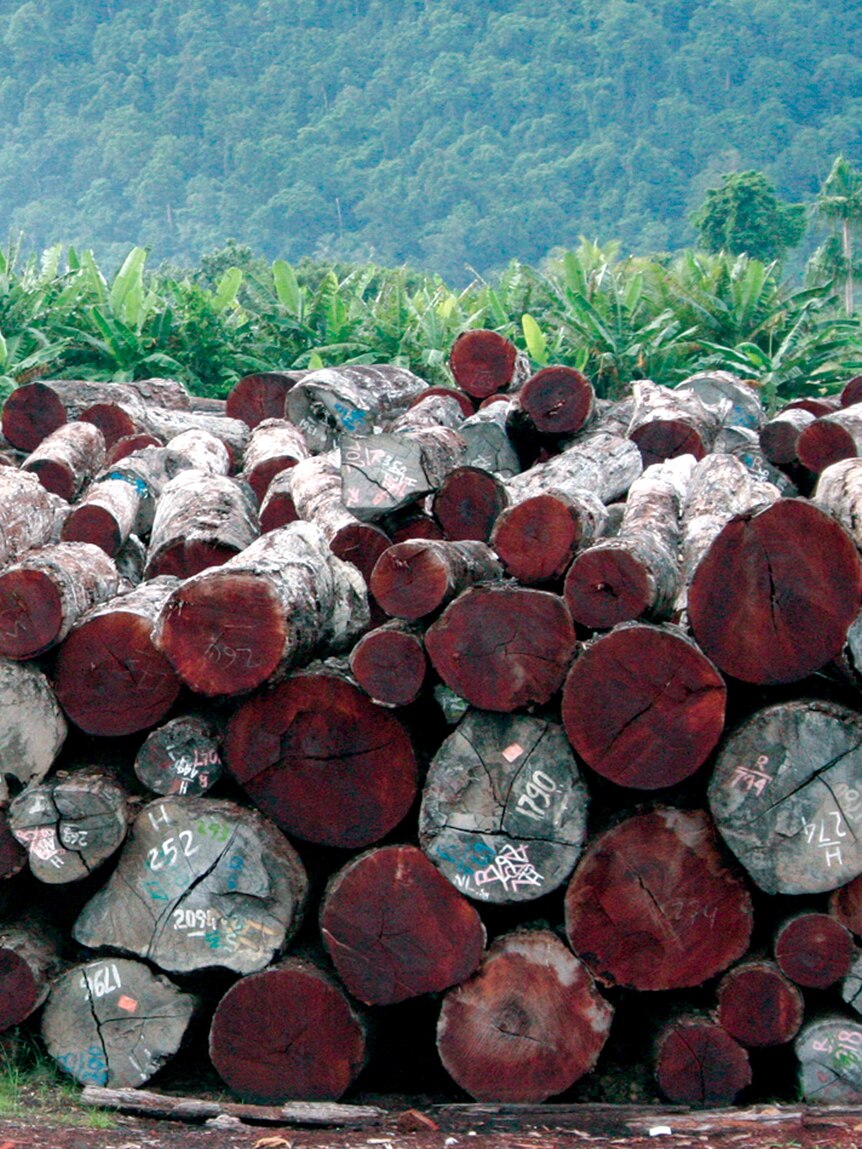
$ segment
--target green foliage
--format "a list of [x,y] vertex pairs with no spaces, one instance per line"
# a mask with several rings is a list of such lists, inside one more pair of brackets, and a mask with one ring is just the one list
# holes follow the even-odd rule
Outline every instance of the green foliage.
[[843,287],[845,313],[850,316],[854,309],[854,281],[859,273],[854,260],[854,240],[862,222],[862,174],[849,163],[842,154],[836,158],[814,204],[815,217],[838,228],[838,235],[834,231],[830,240],[818,250],[811,269],[822,276],[827,276]]
[[805,232],[806,216],[804,205],[790,205],[779,202],[771,184],[761,171],[745,171],[723,175],[721,187],[707,191],[705,202],[691,219],[698,233],[700,245],[710,252],[726,251],[733,254],[747,254],[750,258],[766,262],[782,258],[787,250],[799,244]]

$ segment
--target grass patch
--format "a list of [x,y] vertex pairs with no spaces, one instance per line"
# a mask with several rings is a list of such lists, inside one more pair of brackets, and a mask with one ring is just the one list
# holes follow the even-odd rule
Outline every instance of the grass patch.
[[14,1029],[0,1035],[0,1119],[11,1120],[18,1118],[50,1120],[59,1125],[104,1129],[114,1127],[117,1123],[111,1113],[96,1109],[82,1102],[80,1087],[58,1067],[35,1035],[25,1030]]

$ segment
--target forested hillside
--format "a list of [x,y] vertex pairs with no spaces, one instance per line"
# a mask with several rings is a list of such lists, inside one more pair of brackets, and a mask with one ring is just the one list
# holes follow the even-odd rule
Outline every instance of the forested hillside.
[[93,247],[101,259],[113,259],[137,242],[151,248],[153,258],[192,262],[231,236],[270,256],[409,262],[464,282],[466,265],[487,272],[516,257],[534,263],[552,246],[575,247],[580,235],[621,242],[634,252],[673,250],[693,240],[689,216],[725,172],[753,168],[765,171],[785,201],[812,200],[837,153],[862,162],[862,9],[848,0],[551,0],[540,6],[525,0],[290,0],[0,0],[2,143],[0,147],[0,235],[21,231],[34,250],[59,241]]

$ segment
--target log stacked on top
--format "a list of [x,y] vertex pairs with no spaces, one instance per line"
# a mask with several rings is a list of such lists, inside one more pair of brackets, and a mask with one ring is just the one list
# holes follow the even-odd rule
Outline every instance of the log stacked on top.
[[[6,713],[0,744],[4,796],[1,842],[0,1021],[13,1026],[43,1005],[42,1036],[56,1062],[83,1084],[139,1086],[182,1049],[194,1049],[240,1097],[265,1104],[381,1089],[436,1087],[490,1102],[601,1095],[621,1066],[647,1065],[651,1091],[675,1102],[718,1104],[797,1089],[809,1100],[862,1101],[862,976],[855,941],[862,933],[862,707],[858,704],[862,593],[854,411],[794,410],[765,421],[754,389],[723,373],[696,375],[674,390],[643,380],[622,403],[599,402],[582,373],[558,366],[532,373],[522,353],[495,332],[466,331],[452,348],[449,394],[389,364],[256,375],[240,381],[221,414],[196,410],[180,386],[158,379],[128,386],[44,381],[17,389],[3,410],[3,432],[23,463],[0,470],[0,692]],[[19,915],[17,890],[44,902],[50,928]],[[770,1077],[761,1050],[783,1050],[784,1080]]]

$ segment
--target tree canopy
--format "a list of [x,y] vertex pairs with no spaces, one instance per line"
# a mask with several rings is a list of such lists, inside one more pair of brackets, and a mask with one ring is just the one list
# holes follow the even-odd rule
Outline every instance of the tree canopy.
[[745,254],[765,262],[782,258],[786,251],[800,243],[806,228],[806,210],[804,205],[789,205],[779,201],[770,182],[761,172],[725,173],[719,188],[708,190],[704,204],[693,219],[701,246],[712,252],[727,251],[734,254]]

